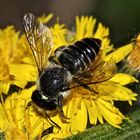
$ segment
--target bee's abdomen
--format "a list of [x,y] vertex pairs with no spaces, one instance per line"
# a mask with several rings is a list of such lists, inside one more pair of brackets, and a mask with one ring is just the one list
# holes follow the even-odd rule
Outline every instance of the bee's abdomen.
[[76,42],[73,44],[65,48],[59,56],[58,59],[60,63],[63,67],[65,67],[73,74],[74,74],[80,71],[84,70],[92,63],[96,56],[99,52],[101,45],[101,40],[93,38],[85,38],[81,40]]

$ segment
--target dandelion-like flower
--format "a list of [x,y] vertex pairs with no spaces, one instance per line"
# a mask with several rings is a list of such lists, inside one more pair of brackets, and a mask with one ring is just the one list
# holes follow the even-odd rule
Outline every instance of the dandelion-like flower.
[[[138,82],[134,77],[127,74],[121,73],[113,73],[115,68],[115,64],[123,59],[132,49],[131,45],[126,46],[116,50],[111,53],[109,52],[113,50],[113,45],[110,45],[110,41],[108,37],[109,33],[109,29],[105,27],[100,23],[96,26],[96,19],[92,17],[86,17],[82,16],[82,18],[76,17],[76,31],[68,30],[64,24],[59,24],[58,22],[52,27],[50,29],[54,35],[52,52],[61,45],[68,45],[76,41],[86,37],[91,37],[98,38],[102,40],[102,53],[101,55],[104,62],[98,69],[92,69],[95,73],[95,77],[100,80],[94,84],[90,85],[92,92],[81,87],[79,87],[72,89],[70,95],[64,100],[64,104],[63,109],[65,116],[71,119],[64,121],[59,113],[57,113],[54,115],[50,116],[53,121],[61,127],[61,129],[54,127],[53,129],[53,133],[43,137],[45,139],[60,138],[64,138],[68,136],[72,135],[85,130],[88,122],[88,117],[90,125],[96,125],[99,121],[102,125],[105,119],[110,125],[121,129],[120,125],[124,119],[128,119],[113,105],[114,101],[128,101],[129,104],[132,105],[132,101],[135,101],[137,95],[130,90],[124,85],[134,82]],[[8,121],[10,117],[15,120],[13,122],[9,121],[6,126],[2,120],[0,126],[2,131],[4,129],[7,136],[10,133],[15,135],[19,134],[24,137],[34,139],[37,137],[41,136],[41,128],[43,128],[42,131],[49,128],[48,120],[39,114],[31,107],[28,114],[26,114],[26,105],[25,101],[30,101],[30,98],[32,91],[36,89],[34,88],[26,90],[26,89],[20,92],[18,98],[14,97],[17,93],[12,94],[12,101],[7,98],[6,101],[1,104],[1,109],[4,113],[5,121]],[[29,66],[34,66],[31,68],[35,69],[32,74],[27,72],[27,78],[29,74],[29,82],[32,77],[32,80],[38,77],[34,63],[31,58],[30,54],[29,57],[24,57],[23,62]],[[14,74],[16,78],[20,76],[22,77],[22,72],[17,69],[15,64],[13,68],[17,70],[18,74],[16,77],[16,73]],[[9,106],[7,102],[11,102],[15,99],[14,107]],[[101,79],[106,75],[112,76],[110,78],[103,80]],[[12,112],[11,117],[8,116],[7,110]],[[13,107],[15,110],[17,107],[17,111],[14,115],[13,111]],[[32,120],[37,120],[38,125],[34,125],[35,121]],[[33,69],[28,68],[29,72]],[[13,132],[13,127],[16,131]],[[23,124],[19,125],[21,121]],[[20,105],[16,106],[19,102]],[[24,103],[21,102],[23,99]],[[25,44],[23,42],[23,47]],[[23,72],[26,73],[26,70]],[[29,94],[27,94],[29,90]],[[33,130],[36,129],[36,131]]]

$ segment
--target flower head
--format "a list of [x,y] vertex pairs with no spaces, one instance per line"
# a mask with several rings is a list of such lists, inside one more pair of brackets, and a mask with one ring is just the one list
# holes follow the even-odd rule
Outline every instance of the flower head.
[[[53,51],[57,48],[62,45],[68,45],[72,43],[85,37],[92,37],[101,39],[102,43],[102,48],[101,46],[102,53],[98,56],[94,63],[93,76],[89,79],[95,82],[87,87],[87,88],[79,87],[72,89],[70,94],[63,102],[63,107],[64,115],[71,119],[64,120],[58,112],[54,115],[50,116],[53,121],[61,127],[61,130],[56,127],[53,128],[53,133],[44,137],[44,138],[48,139],[57,138],[64,138],[73,134],[75,134],[86,129],[88,123],[95,126],[99,121],[102,125],[105,119],[110,125],[121,129],[120,125],[124,119],[128,119],[114,106],[114,101],[128,101],[129,104],[132,105],[132,101],[135,101],[137,95],[130,90],[124,85],[134,82],[138,82],[135,78],[127,74],[119,73],[114,73],[116,67],[115,63],[120,61],[132,50],[130,46],[124,47],[115,51],[111,54],[110,51],[113,50],[112,46],[108,37],[109,33],[109,29],[105,27],[100,23],[98,25],[96,22],[96,19],[92,17],[86,17],[82,16],[82,18],[76,17],[76,31],[72,31],[68,30],[64,24],[57,23],[49,29],[52,31],[54,38],[54,44],[51,51]],[[47,119],[40,115],[31,107],[30,112],[26,114],[26,103],[21,101],[27,101],[27,98],[30,98],[32,92],[37,87],[33,87],[30,89],[26,89],[17,94],[16,92],[10,97],[6,99],[5,104],[4,101],[1,105],[0,111],[1,109],[4,115],[1,116],[2,120],[4,117],[7,125],[3,125],[3,120],[0,125],[1,129],[6,131],[9,136],[20,134],[21,138],[25,139],[29,137],[29,138],[33,139],[42,134],[41,130],[45,130],[44,125],[47,129],[50,125]],[[18,80],[20,76],[24,79],[22,75],[25,75],[25,79],[29,81],[34,81],[37,79],[38,75],[31,55],[22,59],[24,63],[14,64],[12,66],[14,75]],[[20,66],[23,66],[23,72],[16,68]],[[14,102],[12,107],[10,103],[13,101]],[[22,44],[24,47],[26,41]],[[94,27],[97,24],[97,28]],[[12,123],[11,120],[15,120]],[[10,112],[8,116],[9,110]]]
[[[129,83],[134,82],[139,82],[135,78],[129,75],[121,73],[117,73],[113,76],[114,67],[111,65],[115,65],[112,61],[110,65],[110,59],[114,59],[116,63],[120,61],[132,50],[130,46],[126,47],[122,47],[121,50],[117,50],[112,53],[108,53],[113,49],[111,44],[110,46],[110,41],[108,37],[109,33],[109,29],[105,27],[100,23],[97,26],[97,30],[95,27],[96,23],[96,19],[92,17],[84,17],[80,17],[82,18],[76,17],[76,31],[71,33],[72,32],[67,31],[64,25],[62,26],[57,23],[60,30],[53,28],[52,31],[55,32],[55,42],[57,39],[63,39],[57,42],[56,48],[61,45],[70,44],[85,37],[93,37],[98,38],[102,40],[102,56],[105,61],[107,61],[104,66],[99,68],[93,72],[95,74],[97,71],[97,78],[105,78],[101,76],[101,74],[103,69],[105,69],[105,75],[109,74],[109,70],[112,74],[112,78],[105,81],[94,84],[90,86],[96,92],[91,92],[81,87],[71,90],[71,94],[66,100],[63,108],[64,110],[64,114],[70,119],[69,123],[64,123],[58,115],[51,118],[63,128],[57,133],[48,136],[51,138],[55,137],[56,138],[63,138],[66,136],[77,133],[77,132],[85,130],[87,126],[88,118],[91,125],[96,125],[98,121],[103,124],[105,120],[114,127],[121,128],[120,125],[123,119],[128,119],[119,111],[120,110],[113,105],[114,101],[128,101],[131,106],[134,99],[135,102],[137,95],[130,90],[124,86]],[[59,38],[60,32],[63,28],[63,32],[64,31],[60,38]],[[68,41],[66,40],[68,35]]]

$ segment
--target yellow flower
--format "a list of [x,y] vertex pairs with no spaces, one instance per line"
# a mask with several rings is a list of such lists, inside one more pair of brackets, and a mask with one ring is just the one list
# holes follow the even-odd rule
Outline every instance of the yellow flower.
[[[64,113],[69,119],[70,117],[70,121],[71,122],[67,123],[62,122],[59,116],[59,115],[52,117],[53,120],[60,125],[62,129],[57,133],[51,134],[45,138],[63,138],[70,135],[75,134],[80,131],[84,131],[86,128],[88,120],[89,117],[89,121],[91,125],[96,125],[98,121],[103,124],[105,120],[114,127],[121,128],[120,125],[121,124],[123,119],[127,119],[119,110],[119,109],[114,106],[113,102],[116,101],[128,101],[130,105],[132,105],[132,101],[135,101],[137,95],[134,93],[129,89],[123,86],[132,82],[138,82],[135,78],[127,74],[120,73],[116,73],[111,79],[105,82],[98,83],[91,86],[92,88],[97,90],[99,94],[92,94],[88,91],[80,87],[73,90],[71,90],[71,95],[66,100],[65,104],[63,108],[64,109]],[[92,17],[82,17],[84,16],[80,17],[82,18],[76,17],[76,31],[75,33],[68,31],[66,32],[64,24],[61,28],[53,28],[53,33],[55,30],[55,36],[56,38],[54,39],[57,43],[57,46],[68,44],[72,43],[85,37],[93,37],[98,38],[102,40],[102,47],[103,59],[106,61],[110,61],[110,59],[114,59],[116,63],[122,60],[132,50],[132,46],[131,45],[126,47],[126,46],[116,50],[112,53],[108,53],[112,50],[113,50],[112,45],[110,45],[110,41],[108,37],[109,33],[109,29],[105,27],[100,23],[98,25],[96,30],[95,25],[96,25],[96,21],[97,20]],[[60,32],[63,28],[64,33],[60,35],[62,40],[57,41],[57,37],[58,39],[59,38]],[[58,22],[56,26],[60,27],[61,25],[58,26]],[[68,40],[66,40],[68,35]]]
[[[15,85],[21,88],[24,88],[28,81],[32,80],[28,74],[28,78],[26,80],[26,75],[32,71],[29,70],[33,69],[33,66],[27,66],[24,62],[22,66],[21,62],[22,64],[22,59],[24,58],[25,54],[27,54],[29,49],[25,45],[24,47],[22,40],[23,40],[22,36],[20,39],[19,34],[20,33],[15,31],[13,26],[8,26],[8,27],[2,30],[0,30],[0,61],[1,65],[0,70],[0,92],[7,94],[11,85]],[[18,72],[20,69],[23,73],[22,73],[23,75],[19,77],[21,78],[17,78]],[[16,66],[16,71],[13,71],[13,65]],[[25,69],[27,73],[25,73],[24,74]],[[20,66],[17,65],[19,65],[20,63]]]
[[[64,114],[70,119],[65,122],[62,118],[59,113],[58,113],[50,118],[62,128],[60,129],[53,127],[53,133],[43,137],[43,139],[62,138],[72,135],[85,130],[87,126],[88,120],[91,125],[96,125],[99,121],[102,125],[105,119],[110,125],[121,129],[120,125],[124,119],[128,119],[114,106],[114,101],[128,101],[129,104],[132,105],[132,101],[135,101],[137,94],[128,89],[125,85],[134,82],[138,82],[135,78],[127,74],[119,73],[113,74],[115,67],[114,61],[116,63],[120,61],[132,50],[131,48],[132,46],[123,47],[114,51],[110,53],[113,49],[108,37],[109,33],[109,29],[103,26],[101,23],[97,24],[95,18],[91,17],[86,17],[82,16],[82,18],[76,17],[76,31],[72,31],[68,30],[64,24],[60,25],[61,24],[57,23],[52,27],[50,28],[53,34],[54,38],[54,45],[52,51],[62,45],[68,45],[72,43],[85,37],[91,37],[98,38],[102,40],[102,57],[105,62],[97,69],[93,70],[96,78],[99,79],[101,78],[101,81],[89,86],[93,91],[89,91],[81,87],[76,88],[71,90],[71,94],[64,101],[64,107],[63,105]],[[4,112],[0,118],[0,124],[1,130],[5,131],[7,138],[20,139],[34,139],[38,136],[39,138],[42,132],[42,131],[51,126],[48,122],[47,118],[45,118],[34,111],[33,106],[26,110],[26,105],[25,101],[30,100],[31,93],[37,87],[33,87],[30,89],[21,91],[19,94],[15,93],[10,97],[7,98],[5,102],[1,104],[0,112]],[[37,79],[38,75],[30,54],[28,56],[23,58],[22,61],[25,63],[14,64],[10,67],[12,71],[14,76],[19,80],[24,78],[29,81],[34,81]],[[108,80],[102,80],[103,75],[112,75],[112,78],[108,78]],[[24,47],[27,42],[23,39],[22,44]],[[23,65],[22,70],[18,68]],[[113,57],[114,62],[111,61]],[[13,102],[12,105],[9,103]],[[29,112],[26,111],[29,110]]]

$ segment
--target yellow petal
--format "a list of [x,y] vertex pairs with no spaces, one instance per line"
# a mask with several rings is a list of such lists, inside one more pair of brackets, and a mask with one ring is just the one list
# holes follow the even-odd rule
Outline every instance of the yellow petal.
[[111,105],[110,103],[105,101],[101,99],[99,99],[97,103],[98,107],[101,111],[103,116],[108,123],[115,127],[120,128],[122,128],[118,125],[123,122],[121,121],[126,118],[123,116],[123,118],[120,114],[119,116],[119,110],[113,106],[112,107],[112,103]]
[[7,83],[2,82],[4,83],[0,82],[0,93],[2,93],[7,94],[9,90],[10,86],[10,83],[7,82]]
[[137,95],[138,94],[134,93],[129,89],[120,85],[120,84],[110,81],[106,81],[108,82],[100,83],[98,86],[98,90],[100,94],[100,96],[106,100],[110,100],[127,101],[135,99],[135,98]]
[[52,52],[59,47],[63,45],[66,45],[67,43],[67,42],[65,38],[67,30],[65,27],[65,26],[66,25],[57,23],[53,26],[55,27],[50,28],[52,33],[53,33],[54,40],[53,38],[53,40],[54,44],[52,50]]
[[[98,105],[98,101],[94,101],[92,102],[94,113],[95,116],[94,117],[95,122],[96,122],[97,117],[99,121],[102,125],[103,123],[102,110],[101,111]],[[96,113],[96,114],[95,115],[95,113]],[[97,116],[96,117],[96,115],[97,115]]]
[[96,31],[94,35],[95,38],[100,38],[101,40],[105,38],[103,37],[107,37],[109,34],[109,29],[103,26],[102,23],[99,23]]
[[124,85],[135,82],[138,82],[138,80],[134,77],[128,74],[122,73],[118,73],[116,74],[109,80],[112,81],[119,83],[120,85]]
[[0,127],[1,131],[6,131],[8,127],[10,119],[9,121],[7,118],[7,114],[8,116],[7,112],[2,104],[0,104],[0,114],[1,112],[0,119]]
[[127,44],[129,45],[126,45],[122,47],[121,47],[109,54],[103,59],[106,61],[110,61],[108,60],[114,59],[116,62],[117,63],[121,61],[123,59],[132,51],[133,47],[133,45],[131,44]]
[[47,15],[42,15],[42,16],[38,18],[38,21],[44,24],[45,24],[49,21],[51,21],[49,20],[53,17],[53,13],[50,13],[50,14],[46,16]]
[[95,109],[94,111],[92,104],[92,100],[90,100],[86,99],[85,101],[88,113],[90,124],[94,124],[94,126],[97,122],[97,114],[96,116],[97,112],[95,112]]
[[37,81],[37,75],[38,77],[37,72],[37,70],[35,66],[26,64],[11,64],[10,66],[9,64],[10,73],[14,78],[13,84],[14,84],[22,88],[24,88],[28,81]]
[[81,18],[77,16],[76,19],[76,27],[75,40],[79,40],[86,37],[92,37],[93,35],[94,30],[96,22],[96,19],[92,18],[94,17],[90,17],[84,16],[86,17],[82,16]]
[[72,120],[71,125],[71,129],[72,133],[74,133],[80,131],[84,131],[86,129],[87,121],[87,112],[84,100],[81,102],[81,108],[79,109],[77,109],[77,114],[72,118],[70,119],[72,119],[71,122]]

